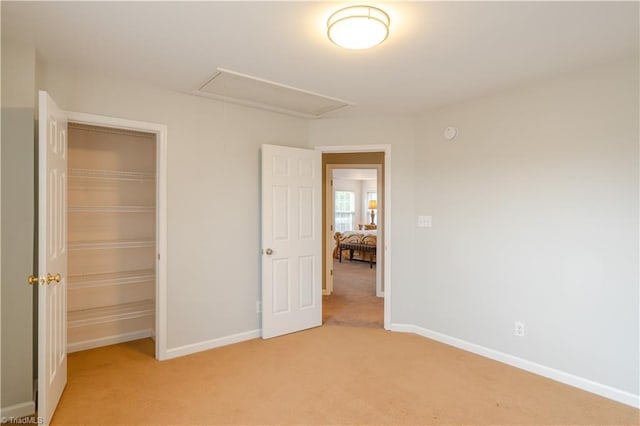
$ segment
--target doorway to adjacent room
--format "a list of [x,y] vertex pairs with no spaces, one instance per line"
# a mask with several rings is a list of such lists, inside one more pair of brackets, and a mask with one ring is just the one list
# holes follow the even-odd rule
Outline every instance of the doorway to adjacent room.
[[382,328],[384,324],[384,266],[385,262],[384,243],[385,229],[384,204],[384,152],[328,153],[323,154],[324,194],[325,263],[323,286],[323,324],[345,325]]

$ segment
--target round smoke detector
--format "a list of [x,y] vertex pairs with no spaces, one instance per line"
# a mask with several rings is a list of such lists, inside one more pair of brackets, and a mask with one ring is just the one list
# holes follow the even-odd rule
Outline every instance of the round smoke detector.
[[458,130],[457,128],[452,126],[449,126],[444,129],[444,136],[446,140],[453,140],[458,134]]

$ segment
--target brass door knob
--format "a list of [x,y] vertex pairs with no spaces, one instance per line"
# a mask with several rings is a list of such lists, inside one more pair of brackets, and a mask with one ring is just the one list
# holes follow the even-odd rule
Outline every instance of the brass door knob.
[[53,281],[54,281],[57,283],[59,283],[61,279],[61,277],[59,273],[57,273],[53,276],[49,273],[48,272],[46,279],[46,283],[49,284]]
[[273,253],[273,250],[271,248],[267,248],[265,251],[265,254],[270,255],[274,254]]
[[40,282],[40,278],[36,276],[32,275],[29,275],[27,279],[27,283],[30,285],[38,284]]

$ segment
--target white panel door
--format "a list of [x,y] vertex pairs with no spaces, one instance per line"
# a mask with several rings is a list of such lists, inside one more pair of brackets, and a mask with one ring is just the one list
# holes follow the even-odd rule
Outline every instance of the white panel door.
[[262,338],[268,338],[322,325],[322,277],[321,187],[321,151],[270,145],[262,145]]
[[47,93],[39,91],[39,175],[38,190],[39,194],[38,231],[38,273],[40,278],[38,298],[38,383],[37,410],[45,425],[49,424],[67,382],[66,329],[66,289],[67,267],[66,217],[67,149],[67,121],[65,113],[59,109]]

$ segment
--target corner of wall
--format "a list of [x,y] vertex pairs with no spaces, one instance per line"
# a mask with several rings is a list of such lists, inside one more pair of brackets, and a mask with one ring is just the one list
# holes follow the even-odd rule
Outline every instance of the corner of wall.
[[9,417],[32,414],[34,406],[33,395],[33,300],[33,289],[24,283],[26,276],[33,272],[33,216],[24,213],[34,210],[34,168],[35,52],[34,48],[3,38],[2,43],[1,97],[2,111],[0,123],[2,141],[0,158],[1,182],[1,250],[2,256],[1,279],[2,305],[0,313],[3,317],[1,354],[2,372],[1,406],[3,414]]

